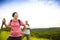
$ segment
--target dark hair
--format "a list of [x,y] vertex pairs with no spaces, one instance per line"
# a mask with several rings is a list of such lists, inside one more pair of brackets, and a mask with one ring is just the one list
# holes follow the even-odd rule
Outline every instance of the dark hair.
[[14,16],[17,12],[14,12],[12,15],[13,18]]

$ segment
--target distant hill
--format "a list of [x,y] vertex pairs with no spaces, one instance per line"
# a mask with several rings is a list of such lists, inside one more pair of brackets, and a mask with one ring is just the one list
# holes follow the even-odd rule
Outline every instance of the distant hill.
[[[41,32],[44,31],[42,32],[47,31],[60,31],[60,27],[54,27],[50,28],[39,28],[31,29],[32,32]],[[1,30],[6,31],[10,31],[10,28],[2,28],[4,29],[0,29]]]
[[36,28],[38,29],[34,28],[36,29],[31,29],[31,31],[36,32],[47,31],[60,31],[60,27],[54,27],[52,28]]

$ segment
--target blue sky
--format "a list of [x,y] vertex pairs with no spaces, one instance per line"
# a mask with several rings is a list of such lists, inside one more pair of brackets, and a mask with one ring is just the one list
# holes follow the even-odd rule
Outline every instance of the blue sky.
[[55,4],[59,6],[60,6],[60,0],[4,0],[0,0],[0,4],[3,5],[8,4],[12,2],[18,2],[16,3],[20,2],[18,3],[28,2],[30,2],[39,1],[37,2],[42,1],[48,4],[49,1],[50,1],[54,2],[51,4]]
[[31,28],[44,28],[57,27],[58,26],[59,28],[60,24],[60,0],[0,0],[0,14],[1,12],[0,17],[0,24],[1,26],[1,22],[2,18],[6,18],[7,22],[7,25],[10,19],[11,21],[12,17],[11,16],[13,12],[17,11],[19,13],[19,17],[24,23],[25,20],[29,20],[29,25],[30,23]]

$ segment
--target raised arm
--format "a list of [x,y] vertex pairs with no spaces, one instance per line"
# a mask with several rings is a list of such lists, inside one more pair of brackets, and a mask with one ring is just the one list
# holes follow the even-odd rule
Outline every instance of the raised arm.
[[6,26],[4,27],[8,27],[10,26],[6,24],[6,21],[4,17],[2,21],[2,23]]

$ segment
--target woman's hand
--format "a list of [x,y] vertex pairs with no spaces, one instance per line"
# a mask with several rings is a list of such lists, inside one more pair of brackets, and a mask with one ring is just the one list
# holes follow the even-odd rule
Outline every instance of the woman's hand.
[[23,34],[23,32],[20,33]]
[[5,24],[6,22],[5,18],[3,18],[2,23]]
[[5,27],[10,27],[10,26],[6,24],[6,22],[5,18],[3,18],[2,23],[3,25],[4,23]]

